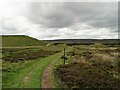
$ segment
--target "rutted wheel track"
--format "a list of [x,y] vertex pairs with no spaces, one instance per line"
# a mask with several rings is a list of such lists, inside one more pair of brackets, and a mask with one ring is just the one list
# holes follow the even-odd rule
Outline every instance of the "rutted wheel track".
[[41,88],[55,88],[53,84],[49,81],[51,81],[51,74],[52,72],[51,65],[56,62],[57,59],[56,59],[52,61],[45,69],[42,75],[41,82]]
[[53,68],[53,64],[55,67],[55,65],[57,61],[58,59],[59,61],[59,59],[62,54],[63,53],[59,53],[57,57],[55,57],[55,59],[47,66],[46,67],[43,72],[42,76],[40,80],[41,80],[40,83],[41,83],[41,87],[42,89],[47,88],[56,88],[56,86],[52,78],[52,76],[53,70],[52,72]]

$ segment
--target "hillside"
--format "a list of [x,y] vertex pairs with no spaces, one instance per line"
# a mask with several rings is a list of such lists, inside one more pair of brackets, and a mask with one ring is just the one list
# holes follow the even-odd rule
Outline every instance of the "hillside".
[[73,43],[84,44],[97,43],[110,44],[118,44],[120,41],[120,39],[59,39],[57,40],[47,40],[48,42],[55,43],[72,43],[75,44]]
[[48,43],[44,41],[40,41],[31,37],[23,35],[2,35],[1,37],[0,35],[0,39],[2,36],[2,47],[9,47],[22,46],[38,46],[45,45]]

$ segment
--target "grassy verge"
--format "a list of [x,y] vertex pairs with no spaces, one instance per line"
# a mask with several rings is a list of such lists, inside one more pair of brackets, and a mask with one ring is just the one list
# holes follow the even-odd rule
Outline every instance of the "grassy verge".
[[30,62],[26,61],[29,63],[24,63],[20,64],[17,68],[15,66],[14,70],[13,70],[9,72],[5,72],[3,75],[3,82],[4,80],[3,84],[3,88],[40,88],[40,79],[45,68],[50,62],[59,56],[59,54],[54,54],[56,55],[52,55],[48,57],[44,58],[39,58],[34,60],[28,61]]

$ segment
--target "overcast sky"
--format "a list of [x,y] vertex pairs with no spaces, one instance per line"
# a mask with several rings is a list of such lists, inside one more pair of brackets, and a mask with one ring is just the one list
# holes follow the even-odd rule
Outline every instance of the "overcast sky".
[[38,39],[113,39],[118,38],[118,3],[116,2],[1,2],[0,5],[0,12],[1,10],[0,17],[0,34],[4,35],[7,34],[13,34],[26,35],[37,38]]

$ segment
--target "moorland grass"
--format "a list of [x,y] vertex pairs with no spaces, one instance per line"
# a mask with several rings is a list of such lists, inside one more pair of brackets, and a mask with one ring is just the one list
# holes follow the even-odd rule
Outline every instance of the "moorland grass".
[[[76,46],[76,49],[74,58],[75,58],[72,63],[64,65],[61,65],[56,68],[56,74],[57,76],[60,80],[64,88],[64,85],[68,87],[69,88],[75,88],[73,87],[80,88],[117,88],[120,81],[120,75],[118,71],[119,68],[117,66],[118,54],[116,53],[120,52],[115,49],[118,47],[107,47],[107,45],[104,49],[104,47],[98,47],[93,49],[93,45],[92,47],[88,45],[85,47],[84,45],[83,47],[79,45],[80,46]],[[69,52],[70,57],[72,57],[72,52]]]
[[40,41],[31,37],[22,35],[6,35],[4,36],[0,36],[0,39],[2,37],[2,47],[14,47],[27,46],[40,46],[45,45],[48,43],[45,41]]
[[19,67],[14,67],[14,70],[12,70],[9,72],[4,73],[3,76],[3,81],[2,85],[3,83],[3,88],[40,88],[40,79],[45,68],[49,63],[59,56],[59,54],[54,54],[56,55],[52,55],[48,57],[44,58],[39,58],[34,60],[26,61],[24,62],[26,63],[21,63],[17,66]]

